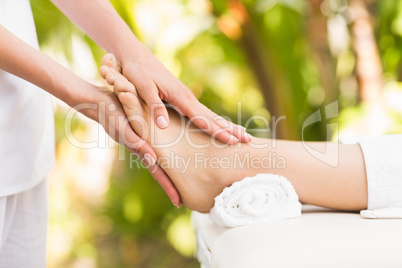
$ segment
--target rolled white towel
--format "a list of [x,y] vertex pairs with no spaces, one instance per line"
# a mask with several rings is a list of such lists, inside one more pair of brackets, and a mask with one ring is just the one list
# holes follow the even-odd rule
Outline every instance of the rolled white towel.
[[364,210],[360,211],[361,218],[362,217],[368,219],[402,219],[402,208],[396,207],[389,207],[387,208],[378,209],[370,210]]
[[240,181],[233,183],[230,187],[226,187],[215,199],[215,204],[209,214],[213,221],[217,224],[224,227],[237,227],[247,225],[252,223],[295,218],[301,216],[301,205],[298,199],[298,196],[290,182],[284,177],[272,174],[258,174],[254,177],[247,177]]

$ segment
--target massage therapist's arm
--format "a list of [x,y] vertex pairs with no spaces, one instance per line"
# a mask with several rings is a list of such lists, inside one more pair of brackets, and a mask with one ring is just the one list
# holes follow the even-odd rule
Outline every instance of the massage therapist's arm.
[[[80,112],[101,124],[109,135],[118,142],[124,145],[133,153],[139,153],[142,158],[145,152],[153,152],[149,145],[137,136],[130,126],[119,101],[113,93],[109,91],[91,84],[83,80],[39,51],[31,47],[0,25],[0,69],[13,74],[32,83],[45,90],[56,97],[62,100],[72,107],[81,104],[94,104],[94,109],[80,109]],[[157,165],[156,168],[152,167],[154,171],[153,175],[158,181],[164,189],[174,204],[180,204],[180,198],[174,186],[164,172]],[[109,107],[110,104],[114,104],[118,108],[112,111],[108,108],[101,112],[99,107]],[[99,106],[100,102],[107,105]]]
[[239,140],[247,143],[252,138],[240,127],[219,117],[198,101],[190,90],[167,70],[149,50],[143,45],[139,41],[120,17],[108,0],[51,0],[55,5],[75,23],[85,31],[93,40],[107,51],[114,54],[123,67],[123,73],[135,86],[140,98],[145,101],[149,109],[153,110],[153,121],[161,128],[167,128],[169,117],[165,107],[162,103],[162,99],[172,105],[182,114],[192,119],[194,124],[209,134],[225,143],[234,144]]

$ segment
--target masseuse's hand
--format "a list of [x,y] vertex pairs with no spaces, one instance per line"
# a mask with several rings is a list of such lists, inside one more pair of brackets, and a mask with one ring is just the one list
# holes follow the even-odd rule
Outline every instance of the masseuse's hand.
[[[0,69],[13,74],[34,84],[63,101],[88,117],[100,123],[111,137],[128,148],[130,152],[134,153],[145,159],[153,176],[161,185],[174,204],[179,205],[181,204],[178,192],[162,169],[155,165],[156,155],[150,146],[138,137],[131,128],[127,118],[119,101],[113,92],[93,85],[83,80],[71,72],[67,69],[37,50],[33,48],[11,33],[7,29],[0,25]],[[28,57],[30,60],[28,65],[27,61]]]
[[[146,102],[152,114],[154,106],[158,105],[153,117],[157,125],[162,128],[166,127],[169,121],[168,114],[161,100],[163,100],[172,105],[182,114],[188,117],[201,129],[213,136],[226,143],[235,144],[239,140],[246,142],[252,139],[245,133],[244,129],[218,117],[214,113],[198,102],[190,90],[171,74],[144,45],[140,43],[126,23],[122,20],[108,0],[87,1],[77,0],[51,0],[55,5],[97,43],[107,51],[114,53],[123,66],[123,73],[135,86],[140,98]],[[147,151],[151,156],[155,155],[148,144],[134,150],[140,153],[142,158]],[[164,185],[168,185],[169,180],[160,173],[153,173],[154,178]],[[168,194],[172,200],[172,195]]]
[[[151,112],[154,121],[159,128],[167,128],[169,120],[167,111],[162,102],[162,100],[173,106],[181,114],[188,117],[196,126],[212,136],[220,140],[225,143],[234,144],[239,141],[248,142],[251,140],[251,136],[245,132],[244,128],[226,120],[216,114],[198,101],[191,91],[185,85],[166,69],[154,55],[143,45],[139,44],[132,53],[128,53],[121,59],[123,68],[122,71],[128,80],[133,83],[139,96],[147,105]],[[114,79],[109,77],[107,79]]]
[[[172,203],[180,207],[182,203],[178,192],[168,176],[166,174],[153,159],[155,158],[155,154],[149,144],[137,136],[135,132],[132,129],[121,105],[114,93],[108,90],[100,88],[98,88],[93,92],[96,92],[98,102],[96,104],[97,109],[79,110],[84,114],[93,119],[103,126],[108,135],[114,139],[117,142],[123,145],[132,153],[140,157],[151,173],[154,178],[162,187],[172,202]],[[154,156],[150,156],[151,152]]]

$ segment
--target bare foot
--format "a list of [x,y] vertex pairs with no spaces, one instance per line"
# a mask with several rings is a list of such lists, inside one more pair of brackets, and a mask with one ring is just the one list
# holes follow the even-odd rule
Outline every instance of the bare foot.
[[[246,177],[254,176],[259,173],[271,173],[281,175],[287,178],[294,186],[301,202],[343,210],[358,210],[367,207],[367,185],[362,154],[359,145],[340,145],[336,143],[307,143],[287,141],[277,141],[253,138],[251,142],[232,145],[223,144],[196,127],[171,108],[169,112],[170,124],[166,129],[156,128],[151,120],[150,110],[142,100],[138,98],[134,87],[121,73],[121,68],[116,62],[113,55],[109,54],[104,58],[101,73],[110,85],[114,85],[115,93],[119,98],[135,132],[152,146],[158,157],[158,163],[171,179],[179,192],[183,203],[190,209],[208,213],[214,204],[214,198],[221,193],[224,188]],[[326,146],[326,157],[336,156],[339,160],[339,164],[335,167],[328,165],[324,159],[318,159],[306,150],[304,146]]]
[[[158,129],[152,122],[148,107],[138,96],[133,85],[120,72],[120,67],[116,62],[113,55],[109,54],[102,60],[101,75],[110,85],[114,86],[114,90],[122,104],[124,109],[135,132],[152,146],[158,157],[158,163],[170,177],[181,196],[182,201],[188,208],[206,213],[213,206],[215,197],[226,187],[238,180],[244,178],[242,170],[238,168],[234,168],[231,159],[239,149],[234,146],[230,146],[212,138],[196,127],[186,118],[182,117],[174,109],[169,109],[170,125],[165,129]],[[227,148],[226,155],[223,155],[222,148]],[[221,160],[225,162],[223,167]]]

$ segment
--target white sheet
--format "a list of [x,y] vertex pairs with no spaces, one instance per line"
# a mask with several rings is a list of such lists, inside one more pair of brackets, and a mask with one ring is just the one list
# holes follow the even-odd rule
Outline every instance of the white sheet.
[[[203,263],[205,268],[239,268],[250,267],[254,268],[281,267],[351,267],[355,268],[362,267],[402,267],[402,220],[377,220],[373,221],[362,219],[358,213],[337,212],[312,206],[303,206],[303,213],[301,218],[282,221],[274,221],[266,223],[258,223],[242,227],[229,229],[220,227],[213,223],[208,214],[193,212],[193,222],[197,235],[202,237],[204,245],[202,254],[210,257],[204,258],[204,262],[209,259],[210,263]],[[200,249],[197,254],[201,254]]]

